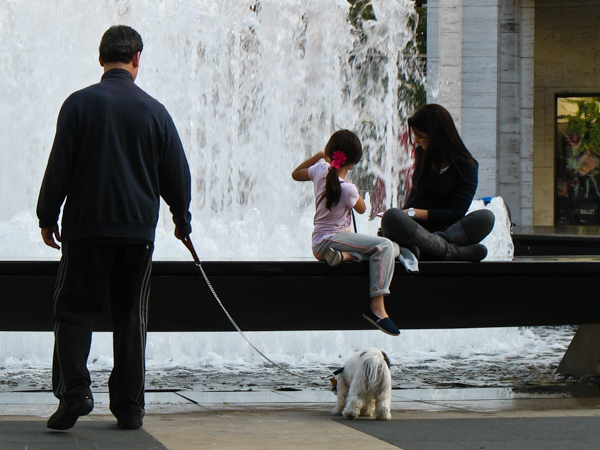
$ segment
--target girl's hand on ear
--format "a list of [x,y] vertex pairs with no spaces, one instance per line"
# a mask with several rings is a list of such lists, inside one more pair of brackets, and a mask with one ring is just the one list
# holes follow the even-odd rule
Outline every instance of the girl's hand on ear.
[[296,181],[310,181],[308,174],[308,168],[315,164],[324,157],[324,151],[320,151],[322,152],[317,153],[305,161],[296,168],[292,173],[292,178]]

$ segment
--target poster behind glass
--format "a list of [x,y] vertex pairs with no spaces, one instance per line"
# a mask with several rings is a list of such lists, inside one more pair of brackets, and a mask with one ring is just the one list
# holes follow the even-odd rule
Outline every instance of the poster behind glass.
[[556,190],[555,225],[560,226],[569,225],[590,226],[599,225],[600,194],[599,188],[600,182],[600,94],[592,96],[556,96]]

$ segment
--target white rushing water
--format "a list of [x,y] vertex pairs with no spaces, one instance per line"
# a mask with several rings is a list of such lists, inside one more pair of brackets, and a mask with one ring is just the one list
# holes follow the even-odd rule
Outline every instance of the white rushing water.
[[[401,156],[408,151],[398,144],[402,126],[399,112],[406,108],[397,95],[398,69],[406,65],[401,52],[414,36],[407,23],[414,14],[414,1],[373,1],[377,20],[366,21],[362,28],[368,37],[365,44],[348,19],[350,4],[345,0],[291,0],[181,1],[109,0],[100,2],[19,0],[0,3],[0,44],[6,56],[0,63],[0,95],[4,101],[0,113],[0,133],[3,137],[3,150],[0,154],[0,259],[58,259],[59,253],[42,245],[34,216],[37,194],[53,138],[57,115],[62,102],[71,92],[99,81],[102,72],[96,51],[102,34],[111,24],[128,23],[142,34],[145,45],[137,84],[166,105],[178,128],[190,163],[194,182],[192,206],[195,247],[203,259],[310,256],[310,238],[313,204],[310,186],[292,181],[290,172],[307,157],[323,149],[330,135],[339,128],[356,129],[365,147],[364,165],[356,174],[368,190],[370,177],[381,177],[390,192],[396,192],[410,160]],[[157,234],[156,259],[188,259],[185,249],[172,237],[173,223],[164,204]]]
[[[414,14],[413,0],[372,0],[376,20],[363,22],[364,40],[348,20],[350,5],[346,0],[195,0],[108,0],[91,2],[79,0],[13,0],[0,3],[0,43],[4,56],[0,61],[0,134],[4,137],[0,154],[0,260],[57,260],[60,254],[42,244],[35,214],[37,195],[52,142],[57,115],[63,100],[72,92],[99,81],[102,72],[96,56],[100,37],[109,26],[119,23],[131,25],[141,33],[145,46],[137,84],[167,106],[178,128],[191,166],[193,181],[193,242],[203,260],[312,257],[310,243],[314,205],[310,185],[292,182],[290,173],[300,162],[323,148],[331,133],[340,128],[356,129],[366,149],[362,167],[352,173],[361,188],[368,190],[379,177],[388,193],[399,192],[411,163],[409,150],[401,145],[402,117],[411,111],[398,95],[398,69],[409,70],[402,52],[415,35],[407,23]],[[501,358],[538,352],[547,345],[533,335],[514,328],[482,330],[429,330],[405,332],[396,340],[376,331],[344,332],[248,333],[254,343],[272,358],[294,367],[337,364],[365,345],[383,347],[398,364],[417,364],[448,355],[469,359],[481,354]],[[147,365],[152,369],[175,367],[259,367],[263,362],[236,333],[150,333]],[[46,370],[51,362],[52,336],[47,333],[4,333],[0,333],[0,366],[5,370]],[[488,205],[474,201],[473,208],[490,207],[498,217],[497,226],[485,242],[492,257],[511,257],[513,249],[509,233],[510,220],[500,198]],[[190,260],[186,249],[172,237],[173,223],[163,204],[157,234],[155,259]],[[112,365],[110,335],[97,333],[90,357],[91,367],[101,371]],[[366,216],[358,218],[358,232],[374,234],[380,225]],[[396,206],[403,196],[387,195],[386,206]]]
[[[353,171],[353,179],[363,190],[371,190],[377,177],[386,188],[385,206],[398,206],[411,162],[411,151],[402,143],[403,117],[410,113],[410,105],[398,96],[398,72],[414,70],[404,49],[414,38],[414,29],[407,24],[415,14],[412,0],[372,1],[376,20],[363,21],[364,38],[349,21],[350,4],[345,0],[295,0],[177,1],[109,0],[101,2],[64,1],[13,1],[0,3],[0,45],[7,56],[0,61],[0,94],[4,102],[0,111],[0,132],[3,137],[3,150],[0,154],[0,260],[58,259],[60,253],[42,244],[35,214],[37,196],[53,137],[57,115],[62,102],[71,92],[99,81],[102,71],[96,58],[100,36],[111,24],[126,23],[140,31],[145,43],[137,84],[166,105],[178,128],[190,163],[193,180],[193,242],[203,260],[312,257],[310,239],[314,209],[311,186],[291,180],[290,171],[309,156],[322,150],[332,132],[342,127],[356,130],[366,150],[361,167]],[[190,259],[186,249],[172,237],[173,225],[167,209],[163,204],[157,232],[155,259]],[[378,229],[377,219],[370,221],[368,213],[358,219],[361,233]]]

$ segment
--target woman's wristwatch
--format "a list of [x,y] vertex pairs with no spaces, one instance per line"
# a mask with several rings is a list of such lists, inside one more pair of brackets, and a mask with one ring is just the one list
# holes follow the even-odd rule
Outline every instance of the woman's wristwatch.
[[409,208],[407,211],[408,218],[409,217],[413,219],[415,218],[416,212],[414,208]]

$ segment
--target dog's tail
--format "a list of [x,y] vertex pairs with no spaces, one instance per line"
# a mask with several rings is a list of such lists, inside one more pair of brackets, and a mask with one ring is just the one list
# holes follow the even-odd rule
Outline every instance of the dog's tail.
[[387,387],[391,386],[391,377],[389,367],[389,361],[386,354],[380,351],[376,352],[370,352],[362,355],[364,362],[363,366],[364,370],[364,377],[367,385],[371,386],[383,383],[387,384]]

